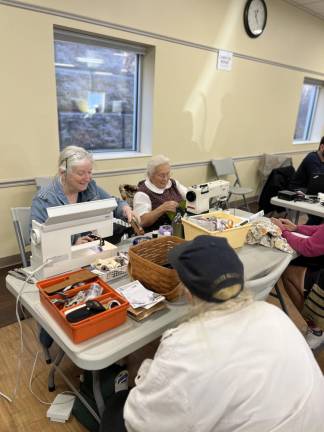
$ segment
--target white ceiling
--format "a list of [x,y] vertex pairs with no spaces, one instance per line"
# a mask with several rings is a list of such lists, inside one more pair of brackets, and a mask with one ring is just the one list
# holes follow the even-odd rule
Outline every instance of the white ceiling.
[[324,0],[285,0],[288,2],[298,7],[303,10],[324,20]]

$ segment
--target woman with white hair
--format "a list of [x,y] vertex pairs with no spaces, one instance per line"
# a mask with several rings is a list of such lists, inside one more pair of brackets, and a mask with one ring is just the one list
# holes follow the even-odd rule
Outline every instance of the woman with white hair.
[[[50,184],[41,188],[32,200],[31,211],[31,221],[35,220],[41,223],[45,222],[47,218],[47,208],[64,205],[111,198],[112,196],[97,185],[95,181],[92,179],[93,159],[92,155],[83,148],[76,146],[67,146],[60,154],[58,164],[58,173]],[[122,218],[130,222],[133,216],[132,210],[125,201],[115,197],[118,205],[114,212],[115,218]],[[54,340],[48,335],[44,329],[40,330],[40,340],[42,345],[48,349]],[[72,242],[76,244],[81,244],[94,240],[87,235],[73,235]],[[116,238],[112,237],[111,241],[118,241],[120,237],[117,232]]]
[[[129,392],[124,409],[125,430],[129,432],[176,432],[180,431],[201,432],[271,432],[317,432],[323,430],[324,420],[323,400],[324,396],[324,377],[311,351],[302,335],[291,320],[278,307],[262,301],[253,301],[251,296],[244,288],[244,276],[243,265],[236,253],[224,238],[208,236],[198,236],[193,240],[177,246],[170,251],[169,260],[194,301],[193,318],[174,329],[165,332],[153,360],[146,359],[141,366],[136,377],[136,387]],[[105,412],[103,419],[110,414]]]
[[137,192],[134,197],[133,205],[135,214],[140,218],[141,225],[144,227],[145,231],[149,231],[160,228],[158,227],[171,222],[165,212],[175,212],[180,201],[186,197],[187,188],[174,179],[170,178],[170,160],[166,157],[162,155],[154,156],[148,163],[147,168],[147,178],[139,183]]
[[[98,186],[92,178],[93,162],[93,156],[83,148],[75,146],[68,146],[60,153],[58,165],[58,173],[50,184],[42,188],[33,199],[31,209],[31,220],[35,220],[41,223],[45,222],[47,218],[47,208],[56,206],[104,199],[113,197],[111,195]],[[114,212],[114,217],[124,219],[130,222],[132,218],[133,214],[131,209],[125,201],[115,197],[118,205]],[[77,239],[77,243],[82,243],[92,240],[86,236]]]

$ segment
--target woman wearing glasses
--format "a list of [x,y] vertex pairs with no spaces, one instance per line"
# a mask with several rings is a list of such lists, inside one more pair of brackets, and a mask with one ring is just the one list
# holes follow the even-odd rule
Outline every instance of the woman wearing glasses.
[[170,160],[166,157],[162,155],[158,155],[151,159],[147,166],[147,178],[139,183],[137,192],[134,197],[133,205],[135,214],[140,218],[141,225],[144,227],[145,231],[149,231],[157,229],[162,225],[170,223],[170,220],[165,212],[175,212],[178,205],[181,200],[185,199],[187,188],[174,179],[170,178]]
[[[41,223],[45,222],[47,218],[47,208],[57,206],[69,204],[86,202],[96,200],[111,198],[112,196],[97,185],[92,178],[93,164],[93,156],[83,148],[75,146],[67,146],[60,154],[58,164],[58,173],[54,178],[52,182],[40,190],[33,199],[31,209],[31,220],[35,220]],[[133,214],[131,209],[126,202],[114,196],[117,202],[117,207],[114,211],[114,216],[117,218],[131,221]],[[92,240],[86,236],[77,238],[76,243],[83,243]]]

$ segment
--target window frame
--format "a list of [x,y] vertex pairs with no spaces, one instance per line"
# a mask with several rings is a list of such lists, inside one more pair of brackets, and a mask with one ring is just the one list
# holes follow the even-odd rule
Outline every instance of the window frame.
[[[316,87],[311,108],[308,109],[307,118],[303,129],[304,131],[302,139],[297,139],[293,138],[293,144],[309,144],[318,142],[318,139],[314,137],[315,122],[317,111],[319,108],[320,93],[324,90],[324,81],[317,80],[308,78],[305,77],[302,85],[302,89],[306,85],[311,85]],[[296,121],[294,135],[295,136],[297,125],[298,118],[301,102],[301,97],[299,98],[299,104]]]
[[[143,77],[143,68],[144,58],[147,52],[147,47],[141,44],[125,41],[107,36],[90,33],[80,30],[70,29],[63,27],[54,26],[53,37],[53,42],[62,41],[81,43],[90,45],[101,46],[105,48],[120,49],[125,51],[134,53],[137,57],[136,62],[136,69],[134,75],[133,110],[133,114],[132,125],[133,129],[132,140],[132,149],[123,150],[119,148],[115,150],[88,150],[92,153],[95,160],[113,159],[142,156],[146,153],[142,153],[141,139],[142,107]],[[59,146],[60,151],[62,150],[61,145],[61,134],[60,127],[58,124]],[[57,80],[56,73],[56,59],[54,54],[55,79]],[[59,117],[59,108],[57,105],[57,114]],[[58,94],[57,101],[58,103]]]

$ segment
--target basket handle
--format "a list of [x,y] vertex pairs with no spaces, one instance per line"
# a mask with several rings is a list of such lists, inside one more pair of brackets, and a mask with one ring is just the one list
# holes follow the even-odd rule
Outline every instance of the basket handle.
[[174,288],[167,292],[161,294],[164,296],[167,297],[176,293],[179,288],[182,284],[181,280]]

